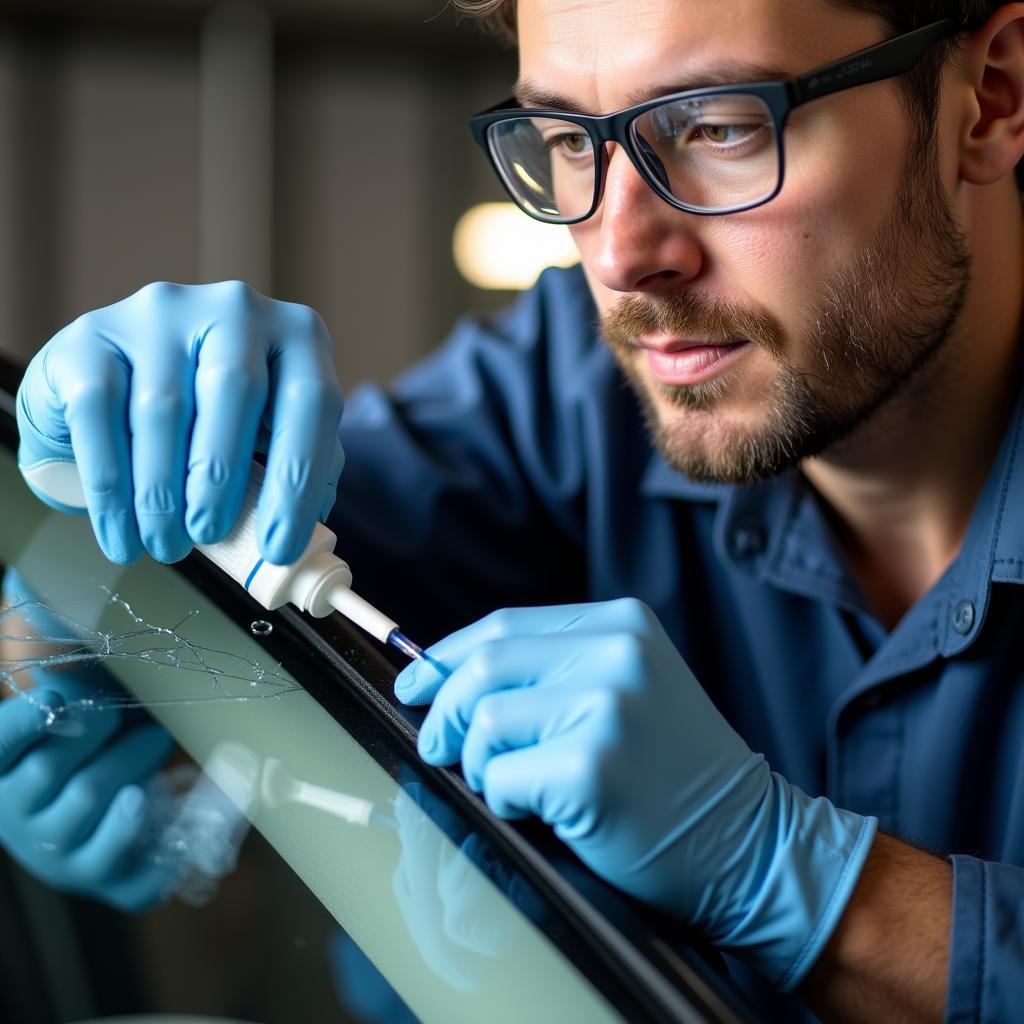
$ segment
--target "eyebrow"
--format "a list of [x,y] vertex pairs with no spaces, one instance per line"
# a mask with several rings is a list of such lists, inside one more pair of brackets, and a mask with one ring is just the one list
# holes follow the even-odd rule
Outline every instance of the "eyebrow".
[[[735,62],[708,67],[691,79],[642,89],[626,95],[626,106],[631,106],[657,97],[721,85],[738,85],[772,81],[783,81],[795,76],[793,70],[746,62]],[[579,114],[591,113],[580,104],[567,97],[541,87],[526,79],[521,79],[513,86],[513,97],[522,107],[558,110]]]

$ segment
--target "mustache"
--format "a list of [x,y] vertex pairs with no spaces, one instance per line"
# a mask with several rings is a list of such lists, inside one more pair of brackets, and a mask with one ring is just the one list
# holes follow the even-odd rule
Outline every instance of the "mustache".
[[780,325],[768,315],[735,303],[717,303],[696,294],[676,293],[666,296],[654,297],[626,296],[602,319],[603,336],[613,348],[623,351],[635,347],[636,339],[644,335],[657,334],[698,339],[709,345],[744,340],[758,344],[774,355],[781,354],[783,333]]

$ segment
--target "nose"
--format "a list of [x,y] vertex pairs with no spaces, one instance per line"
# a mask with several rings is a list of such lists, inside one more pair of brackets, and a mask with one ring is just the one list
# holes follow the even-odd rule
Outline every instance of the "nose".
[[607,154],[604,185],[601,204],[585,227],[591,238],[589,269],[604,286],[618,292],[669,293],[697,277],[703,268],[704,254],[694,229],[698,217],[673,208],[652,190],[621,147],[613,144]]

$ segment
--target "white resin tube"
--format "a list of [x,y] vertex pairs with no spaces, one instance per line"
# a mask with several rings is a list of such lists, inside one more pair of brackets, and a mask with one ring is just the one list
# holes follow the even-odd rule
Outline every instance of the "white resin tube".
[[[275,610],[288,602],[320,619],[335,609],[383,643],[391,643],[410,657],[421,658],[423,651],[401,634],[396,623],[351,590],[352,574],[347,563],[334,554],[337,536],[320,522],[316,524],[310,541],[302,555],[291,565],[276,565],[265,561],[260,554],[256,531],[257,506],[264,475],[263,467],[253,462],[241,510],[234,527],[224,539],[214,544],[199,544],[196,549],[238,583],[267,610]],[[71,463],[59,463],[60,472],[54,472],[55,464],[46,465],[46,471],[27,470],[24,475],[35,490],[69,508],[85,509],[86,505],[76,467]]]

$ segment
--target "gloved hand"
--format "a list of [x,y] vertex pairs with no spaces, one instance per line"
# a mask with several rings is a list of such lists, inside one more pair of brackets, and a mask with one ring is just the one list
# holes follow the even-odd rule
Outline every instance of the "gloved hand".
[[[35,656],[18,659],[16,673],[7,672],[0,663],[0,844],[31,874],[58,889],[90,895],[125,910],[142,910],[162,900],[173,877],[174,862],[158,866],[153,856],[149,825],[150,784],[174,747],[170,736],[147,716],[107,703],[121,689],[100,664],[62,661],[56,654],[52,667],[37,649]],[[37,602],[33,591],[14,569],[3,573],[0,607],[12,643],[20,648],[18,637],[39,636],[33,647],[43,648],[47,637],[68,637],[67,623]],[[33,609],[30,617],[18,614],[21,607]]]
[[744,957],[784,992],[795,988],[822,951],[852,892],[872,842],[878,822],[834,807],[826,798],[812,799],[770,770],[762,755],[752,752],[712,704],[648,608],[633,599],[598,604],[500,611],[442,640],[398,676],[395,694],[408,704],[434,702],[418,736],[421,757],[438,766],[461,761],[466,780],[501,817],[541,816],[596,873],[628,892],[680,917],[719,946]]
[[80,697],[74,683],[65,683],[61,690],[36,690],[0,701],[0,842],[27,871],[55,888],[96,897],[124,910],[142,910],[162,900],[170,877],[168,868],[154,864],[141,847],[146,821],[146,796],[143,785],[154,776],[174,747],[168,734],[152,722],[122,729],[122,713],[118,708],[60,710]]
[[[393,805],[403,848],[391,884],[409,932],[424,961],[439,978],[458,990],[473,991],[486,987],[489,972],[499,970],[502,957],[523,936],[519,920],[506,905],[497,906],[495,889],[530,916],[543,907],[532,893],[490,856],[487,840],[475,833],[452,838],[451,829],[456,826],[446,808],[417,783],[401,788]],[[444,821],[444,832],[437,826]],[[429,818],[423,807],[430,808]]]
[[[195,543],[212,543],[223,538],[239,514],[254,449],[267,450],[267,470],[259,504],[257,530],[261,553],[269,562],[290,563],[302,553],[318,516],[324,519],[333,504],[343,459],[336,433],[343,405],[333,366],[333,345],[321,318],[306,306],[270,300],[237,281],[195,286],[152,284],[118,303],[83,315],[52,338],[30,363],[18,393],[19,464],[32,486],[31,475],[56,463],[77,463],[94,531],[106,556],[116,562],[131,562],[145,550],[161,561],[181,560]],[[62,505],[35,491],[51,505]]]

